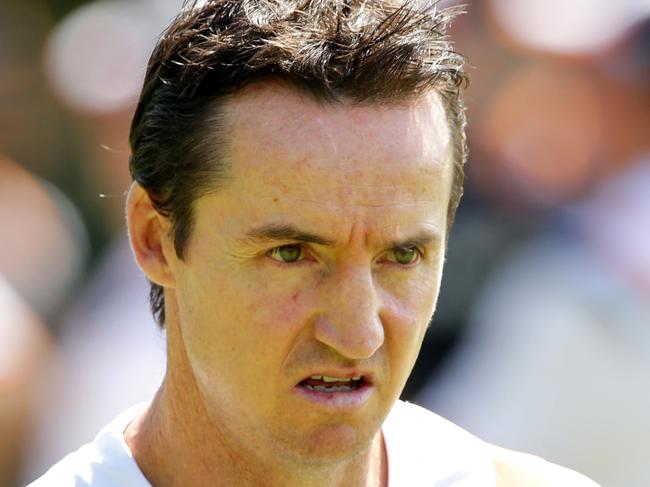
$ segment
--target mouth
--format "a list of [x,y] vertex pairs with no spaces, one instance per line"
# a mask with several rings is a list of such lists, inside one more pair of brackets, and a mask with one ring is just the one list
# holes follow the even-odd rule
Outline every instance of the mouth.
[[348,393],[353,392],[361,388],[369,382],[361,375],[347,378],[322,375],[314,375],[305,379],[297,385],[310,391],[328,393]]
[[305,400],[310,404],[329,412],[347,412],[358,411],[366,405],[377,392],[377,386],[372,372],[363,373],[359,370],[338,371],[331,369],[329,370],[313,371],[310,376],[306,377],[296,384],[293,390],[301,400]]

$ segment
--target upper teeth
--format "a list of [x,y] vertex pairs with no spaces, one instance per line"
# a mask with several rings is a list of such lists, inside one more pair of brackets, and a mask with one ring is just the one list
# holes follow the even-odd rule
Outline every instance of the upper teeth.
[[311,376],[310,379],[315,380],[327,382],[347,382],[352,380],[357,381],[361,379],[361,375],[356,376],[351,378],[340,378],[328,376],[320,376],[314,375],[316,376]]

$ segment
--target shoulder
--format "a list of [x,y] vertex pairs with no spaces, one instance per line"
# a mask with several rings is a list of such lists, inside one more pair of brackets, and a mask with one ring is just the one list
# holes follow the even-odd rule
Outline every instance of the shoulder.
[[407,485],[411,487],[438,485],[474,485],[493,486],[492,459],[486,444],[463,429],[430,411],[413,404],[398,401],[393,408],[382,429],[389,466],[389,485]]
[[496,481],[496,487],[516,487],[524,485],[531,487],[600,487],[597,483],[574,471],[549,462],[539,457],[494,446],[491,446],[492,460]]
[[398,437],[407,439],[415,445],[423,442],[429,445],[436,444],[444,444],[447,451],[450,445],[457,445],[464,451],[468,445],[482,448],[482,442],[465,430],[431,411],[412,403],[398,401],[394,406],[384,425],[385,432],[392,433]]
[[76,451],[69,454],[54,465],[42,476],[29,485],[28,487],[84,487],[97,484],[92,484],[93,474],[93,465],[101,461],[99,453],[94,442],[83,446]]
[[504,487],[600,487],[597,483],[576,472],[547,461],[539,457],[498,447],[485,442],[451,422],[419,406],[398,401],[386,422],[383,429],[389,464],[389,476],[394,485],[432,485],[430,481],[432,476],[445,485],[458,485],[449,479],[454,479],[463,485],[474,485]]

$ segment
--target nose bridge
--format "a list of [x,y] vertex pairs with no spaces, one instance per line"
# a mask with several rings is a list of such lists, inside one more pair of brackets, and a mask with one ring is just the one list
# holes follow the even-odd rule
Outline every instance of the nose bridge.
[[323,297],[325,304],[323,313],[319,318],[315,328],[315,335],[317,339],[347,358],[354,359],[365,359],[371,357],[384,342],[384,331],[380,316],[380,302],[370,266],[354,265],[339,269],[327,278],[328,282]]

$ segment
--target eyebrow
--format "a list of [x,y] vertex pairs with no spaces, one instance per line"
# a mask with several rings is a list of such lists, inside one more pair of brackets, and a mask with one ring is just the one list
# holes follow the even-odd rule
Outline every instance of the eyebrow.
[[[305,243],[311,243],[326,246],[335,246],[336,241],[310,232],[303,231],[289,224],[266,224],[249,230],[241,240],[247,243],[263,243],[271,241],[291,241]],[[387,247],[395,248],[422,247],[441,238],[438,232],[425,230],[404,239],[389,241]]]
[[432,242],[439,241],[441,237],[437,232],[424,230],[410,237],[408,237],[402,240],[398,240],[390,241],[387,246],[389,248],[399,248],[420,247],[424,247]]
[[303,231],[291,225],[285,224],[267,224],[252,229],[247,232],[242,240],[249,243],[265,242],[270,241],[284,241],[288,240],[306,243],[310,243],[328,246],[333,246],[335,241],[309,232]]

